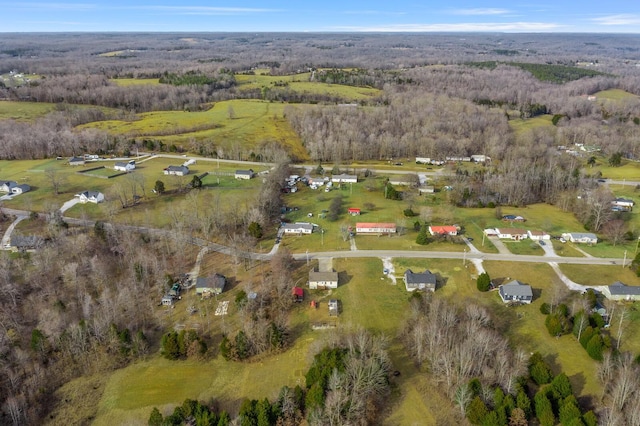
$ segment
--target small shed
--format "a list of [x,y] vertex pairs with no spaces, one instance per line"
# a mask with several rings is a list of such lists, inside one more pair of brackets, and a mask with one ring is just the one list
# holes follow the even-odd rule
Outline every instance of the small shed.
[[161,300],[161,304],[164,306],[173,306],[175,298],[169,295],[165,295]]
[[328,304],[329,316],[338,316],[339,312],[339,303],[337,299],[331,299]]

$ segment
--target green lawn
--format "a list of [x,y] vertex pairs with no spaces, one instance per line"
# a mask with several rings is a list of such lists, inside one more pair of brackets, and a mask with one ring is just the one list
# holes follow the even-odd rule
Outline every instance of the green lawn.
[[160,84],[158,78],[119,78],[110,80],[118,86],[125,87],[139,85],[156,85]]
[[616,101],[628,99],[637,99],[638,97],[637,95],[627,92],[621,89],[609,89],[607,90],[599,91],[594,94],[597,99],[601,99],[612,100]]
[[587,168],[590,174],[593,174],[600,170],[602,177],[609,179],[636,181],[640,180],[640,164],[636,162],[632,162],[627,160],[622,160],[621,166],[615,167],[609,166],[607,158],[597,157],[596,165],[592,168]]
[[628,285],[640,285],[640,278],[628,268],[623,268],[622,265],[582,265],[560,264],[559,267],[570,279],[580,284],[594,286],[609,285],[618,280],[623,282]]
[[55,104],[49,103],[26,102],[8,101],[0,101],[0,120],[7,119],[11,119],[19,121],[30,121],[34,119],[45,115],[51,112],[55,109]]
[[138,119],[133,121],[111,120],[89,123],[78,127],[81,128],[97,128],[118,135],[126,135],[132,137],[150,137],[160,140],[169,145],[174,144],[189,150],[193,140],[209,142],[227,151],[240,150],[249,150],[260,146],[265,143],[276,143],[286,148],[292,157],[303,160],[308,158],[306,151],[302,145],[300,139],[291,128],[283,115],[284,104],[250,100],[233,100],[214,103],[213,107],[206,111],[189,112],[183,111],[161,111],[138,114]]
[[532,129],[540,127],[544,127],[553,128],[553,125],[551,121],[552,116],[548,114],[542,115],[531,118],[525,119],[520,118],[509,120],[509,124],[516,134],[521,134]]

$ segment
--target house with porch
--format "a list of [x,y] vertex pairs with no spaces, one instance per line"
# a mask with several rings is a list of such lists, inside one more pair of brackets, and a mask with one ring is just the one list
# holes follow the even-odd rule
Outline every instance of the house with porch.
[[458,234],[458,228],[455,226],[430,226],[429,225],[428,230],[431,235],[445,235],[454,236]]
[[608,300],[625,301],[640,301],[640,286],[630,286],[623,283],[619,281],[617,281],[612,284],[603,288],[603,294]]
[[339,279],[338,273],[334,271],[329,271],[321,272],[314,270],[309,271],[309,276],[308,285],[310,289],[334,289],[338,287]]
[[509,239],[517,241],[528,238],[528,234],[526,230],[515,228],[496,228],[498,238],[503,239]]
[[114,170],[119,171],[125,172],[129,172],[135,169],[136,165],[135,160],[131,160],[128,162],[116,162],[114,165]]
[[255,172],[251,169],[247,169],[249,170],[236,170],[234,175],[235,179],[248,180],[249,180],[255,176]]
[[309,223],[302,223],[298,222],[296,223],[285,223],[282,227],[284,234],[311,234],[313,231],[313,225]]
[[411,269],[407,269],[404,274],[403,279],[407,291],[414,291],[418,290],[423,291],[429,291],[434,292],[436,288],[437,282],[437,277],[428,270],[422,273],[414,273]]
[[227,282],[226,277],[217,273],[213,275],[205,278],[199,276],[196,281],[196,294],[200,295],[204,297],[221,294],[223,292]]
[[534,231],[528,230],[527,232],[529,239],[536,241],[550,240],[551,236],[545,232],[543,231]]
[[379,235],[396,233],[397,228],[395,223],[356,223],[356,233],[360,235]]
[[169,166],[163,170],[165,175],[169,175],[184,176],[189,174],[189,168],[186,166],[183,165],[179,166]]
[[506,284],[501,285],[499,288],[499,294],[501,298],[504,303],[512,303],[516,302],[519,303],[530,304],[533,299],[533,295],[532,288],[528,285],[522,283],[517,280],[514,280]]
[[82,192],[75,195],[79,200],[83,204],[88,202],[96,204],[104,201],[104,194],[98,191],[93,191],[87,190]]
[[598,240],[597,236],[592,233],[563,233],[562,238],[573,243],[596,244]]

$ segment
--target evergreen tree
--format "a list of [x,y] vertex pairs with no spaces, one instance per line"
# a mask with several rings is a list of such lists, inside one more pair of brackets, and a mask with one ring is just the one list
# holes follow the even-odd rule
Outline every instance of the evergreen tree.
[[486,292],[490,289],[491,281],[489,274],[488,275],[485,271],[478,276],[477,281],[477,289],[482,292]]
[[427,228],[426,225],[423,225],[420,230],[416,238],[416,243],[420,245],[425,245],[429,243],[429,236],[427,232]]

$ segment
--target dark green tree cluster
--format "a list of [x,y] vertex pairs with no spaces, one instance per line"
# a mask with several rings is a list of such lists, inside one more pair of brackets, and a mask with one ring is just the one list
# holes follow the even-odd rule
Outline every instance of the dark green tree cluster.
[[295,389],[291,389],[285,386],[281,389],[278,399],[272,403],[266,398],[262,400],[253,400],[245,399],[241,405],[239,412],[240,426],[247,426],[293,425],[300,424],[303,417],[304,408],[304,391],[297,385]]
[[477,289],[482,292],[485,292],[489,290],[491,286],[491,279],[488,273],[484,272],[478,276],[477,281]]
[[402,198],[402,192],[397,191],[388,181],[383,188],[384,192],[384,196],[386,199],[397,200],[401,200]]
[[231,422],[230,416],[224,411],[218,413],[213,409],[205,404],[195,400],[186,399],[182,405],[175,408],[172,414],[164,417],[157,408],[153,408],[148,421],[148,426],[180,426],[184,425],[213,426],[228,426]]
[[426,245],[430,243],[431,241],[430,235],[427,231],[427,227],[426,225],[422,225],[418,234],[416,238],[416,243],[420,245]]
[[256,222],[251,222],[249,225],[248,230],[249,234],[253,237],[257,239],[261,239],[263,235],[263,231],[261,226],[260,223]]
[[[588,426],[594,426],[598,425],[598,419],[592,411],[583,412],[574,395],[571,384],[566,374],[561,373],[554,377],[550,368],[539,353],[534,353],[529,360],[529,377],[523,377],[519,378],[514,389],[514,395],[506,393],[498,386],[492,386],[485,390],[478,379],[471,380],[466,386],[466,408],[465,413],[470,423],[475,425],[516,426],[527,426],[534,415],[540,425],[553,426],[559,422],[563,425]],[[459,402],[465,400],[459,391],[456,397]],[[536,391],[533,401],[528,396]]]
[[191,71],[181,74],[165,72],[158,81],[163,84],[170,84],[176,86],[189,85],[193,86],[196,85],[201,86],[206,85],[213,89],[227,88],[235,85],[235,78],[232,72],[228,70],[221,70],[214,76],[195,71]]
[[314,357],[313,363],[305,376],[307,389],[306,400],[306,406],[310,409],[323,406],[326,392],[328,387],[329,379],[334,370],[338,372],[344,372],[347,352],[345,349],[339,348],[330,349],[326,348]]
[[[567,305],[560,304],[553,313],[548,313],[545,322],[548,332],[553,336],[558,336],[572,332],[591,358],[598,361],[603,360],[603,353],[607,350],[611,348],[611,340],[604,328],[605,322],[601,315],[596,312],[589,314],[582,309],[573,316],[569,316]],[[587,292],[584,297],[588,298],[588,303],[592,308],[595,304],[595,294],[592,292]],[[543,313],[548,312],[551,308],[547,305],[540,308]]]
[[178,332],[172,331],[165,334],[162,338],[161,345],[162,349],[161,351],[163,356],[170,360],[175,360],[196,357],[201,357],[205,355],[207,351],[207,344],[200,338],[195,330],[182,331]]
[[328,219],[331,221],[336,221],[339,217],[342,211],[343,204],[343,200],[342,195],[336,195],[338,196],[334,197],[330,204],[329,208]]

